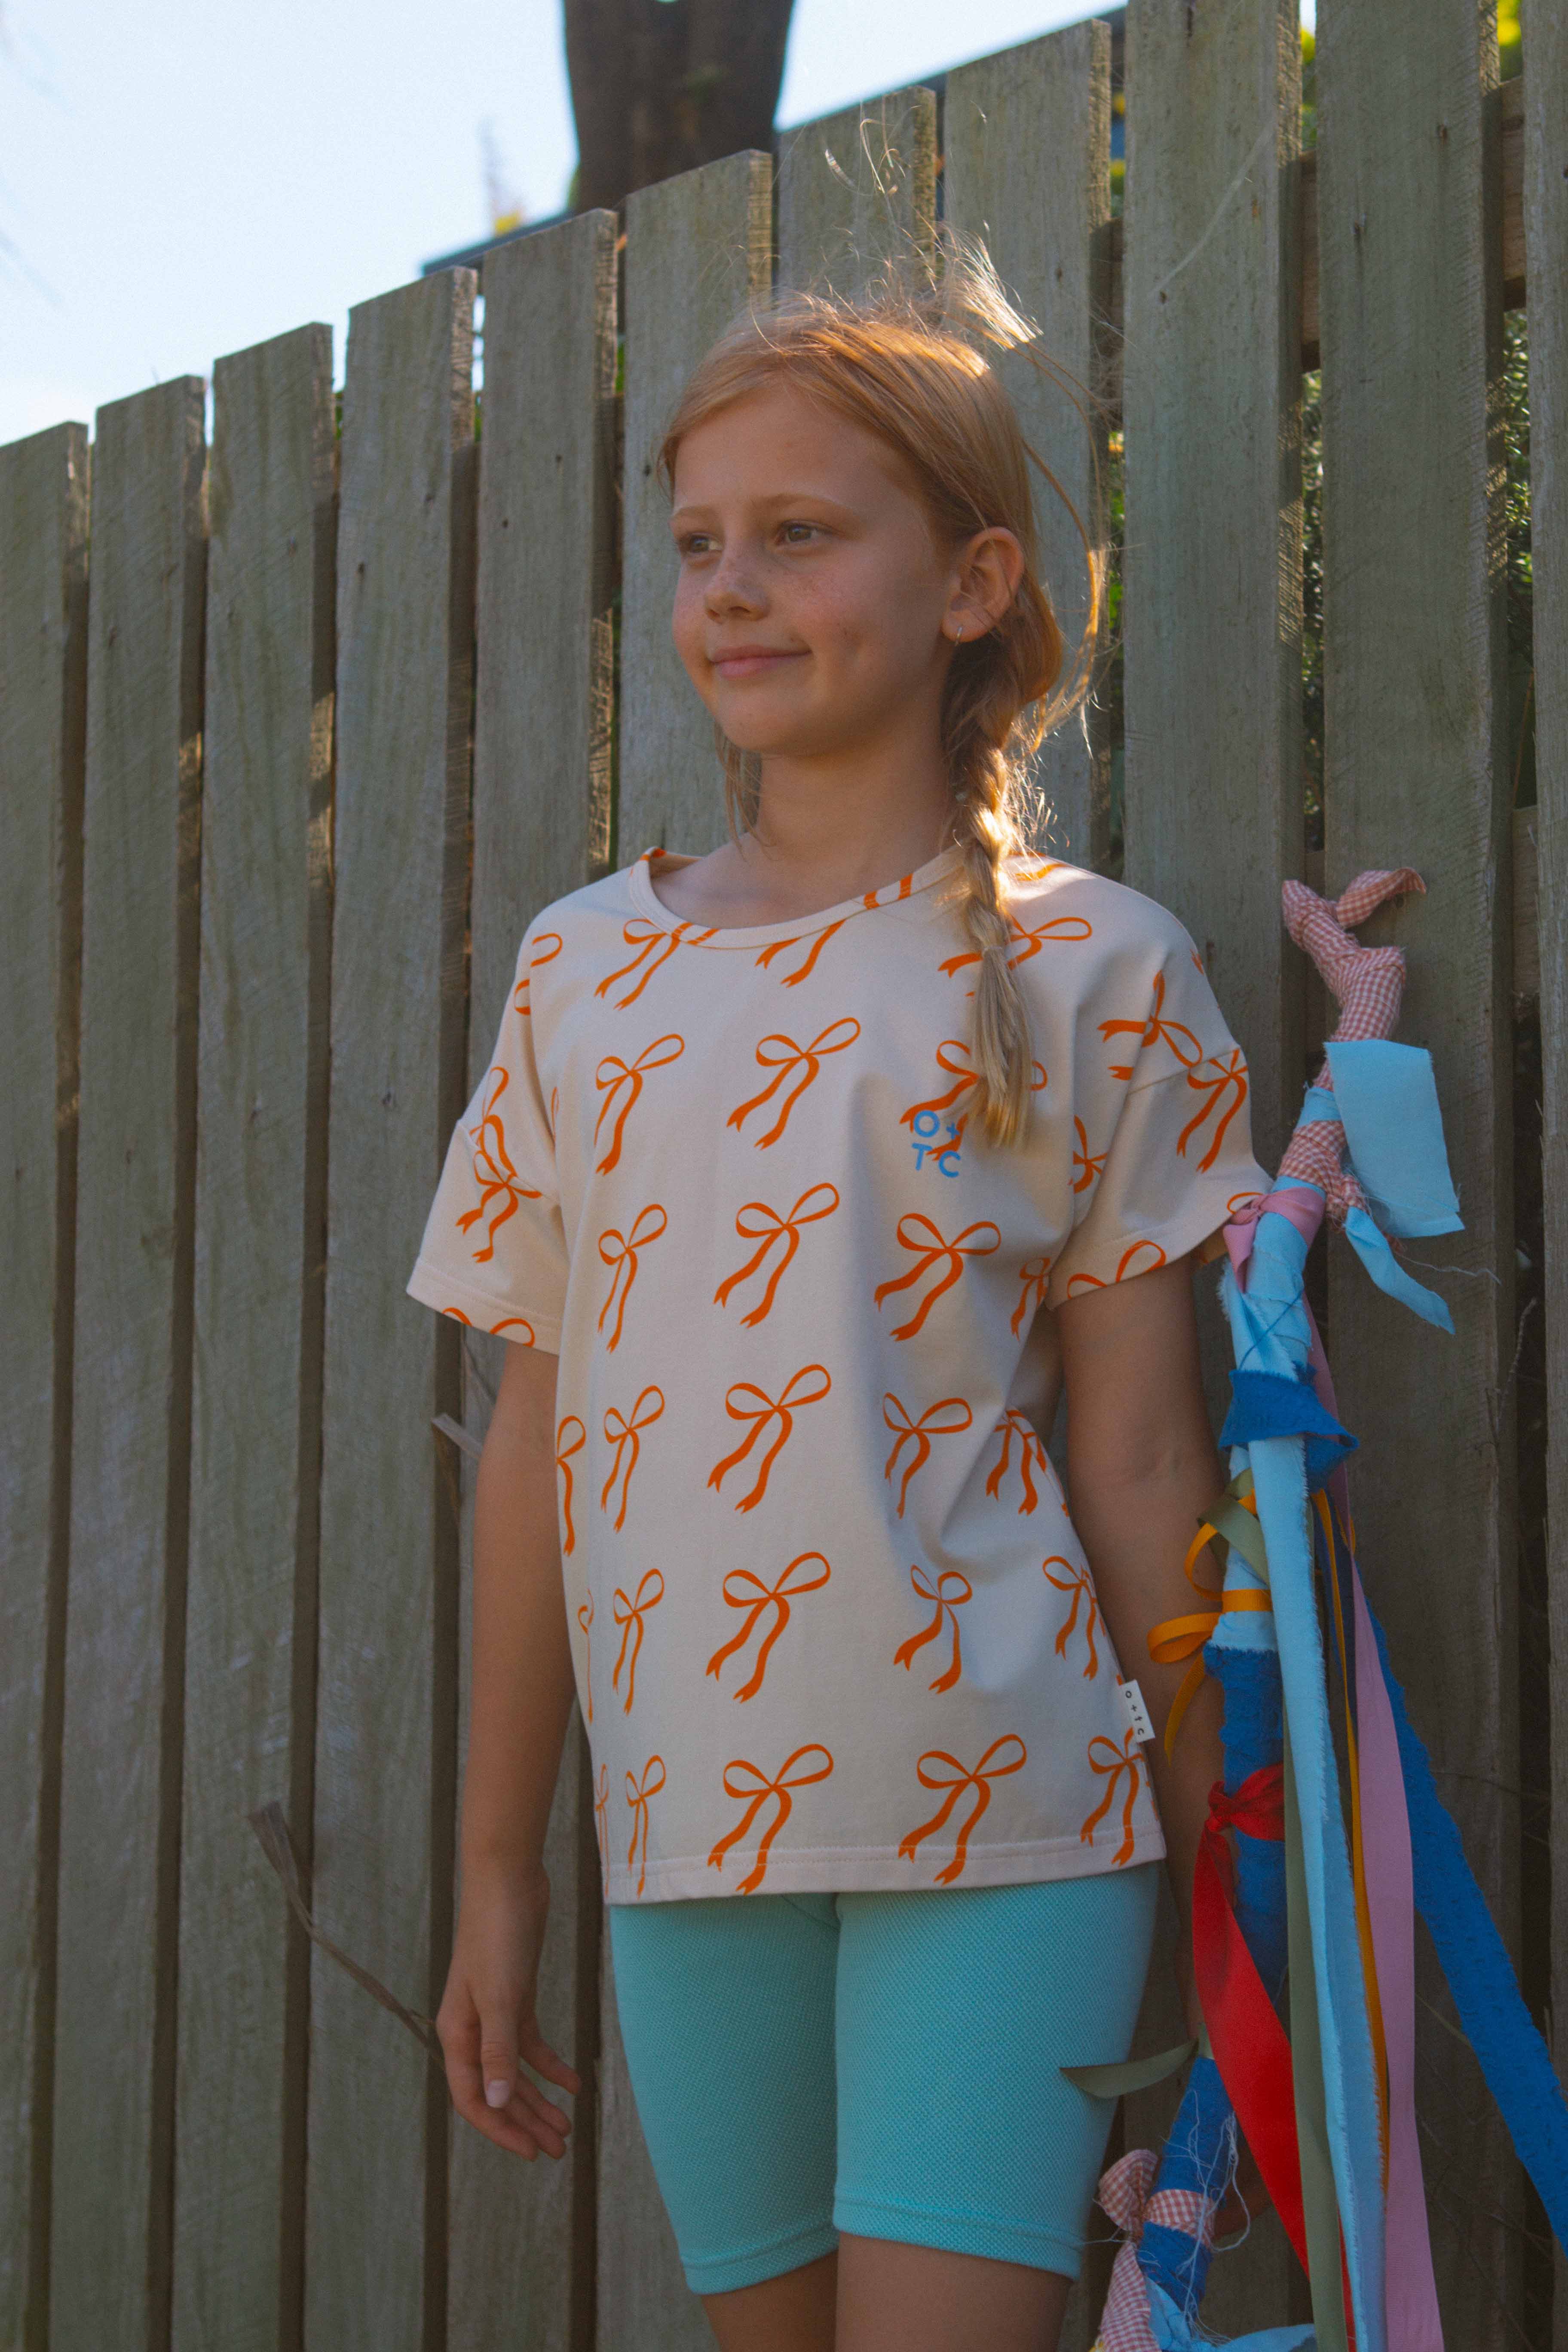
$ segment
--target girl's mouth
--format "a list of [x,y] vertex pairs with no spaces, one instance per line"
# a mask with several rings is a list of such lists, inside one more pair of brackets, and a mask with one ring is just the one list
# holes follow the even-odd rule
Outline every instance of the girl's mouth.
[[710,656],[710,667],[721,677],[730,680],[773,673],[783,664],[801,657],[800,651],[761,646],[738,646]]

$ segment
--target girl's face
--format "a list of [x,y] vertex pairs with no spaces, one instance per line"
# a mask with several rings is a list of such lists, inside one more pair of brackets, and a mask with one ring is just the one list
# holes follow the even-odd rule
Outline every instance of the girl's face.
[[689,432],[678,448],[671,527],[682,560],[672,619],[675,643],[697,691],[731,743],[764,756],[814,759],[856,750],[906,729],[918,712],[936,723],[955,626],[969,611],[962,551],[939,549],[913,484],[894,453],[875,436],[781,384],[742,399]]

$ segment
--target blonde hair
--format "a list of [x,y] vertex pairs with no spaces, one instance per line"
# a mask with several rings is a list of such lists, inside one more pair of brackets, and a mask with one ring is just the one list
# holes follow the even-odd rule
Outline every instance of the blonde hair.
[[[1026,441],[1014,407],[982,345],[1022,350],[1086,412],[1084,387],[1033,349],[1038,332],[1008,302],[983,247],[944,232],[942,278],[889,264],[865,294],[788,293],[754,305],[719,339],[690,378],[662,442],[658,467],[669,489],[681,438],[721,409],[784,380],[883,440],[909,467],[939,541],[953,546],[988,528],[1007,528],[1025,551],[1025,571],[1008,608],[985,635],[956,644],[942,705],[942,740],[954,794],[954,827],[963,853],[963,919],[979,957],[971,1047],[981,1123],[994,1143],[1015,1143],[1026,1131],[1033,1067],[1027,1010],[1011,961],[1005,861],[1022,853],[1037,812],[1027,764],[1047,731],[1079,707],[1089,688],[1103,602],[1103,560],[1055,475]],[[1031,459],[1064,502],[1083,541],[1089,580],[1088,617],[1064,684],[1064,639],[1038,568],[1028,465]],[[731,828],[756,823],[759,763],[718,734]]]

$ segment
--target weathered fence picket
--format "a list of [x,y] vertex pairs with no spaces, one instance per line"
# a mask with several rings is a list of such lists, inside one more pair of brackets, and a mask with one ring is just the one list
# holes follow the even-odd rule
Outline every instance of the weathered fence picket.
[[283,1803],[308,1868],[311,1809],[331,913],[328,868],[334,678],[334,449],[331,330],[317,325],[216,362],[211,460],[204,753],[190,1555],[187,1586],[173,2341],[176,2352],[220,2343],[237,2352],[268,2352],[298,2343],[302,2278],[309,1968],[307,1945],[258,1862],[246,1815],[272,1799]]
[[[458,1327],[413,1311],[402,1294],[449,1132],[465,1098],[463,955],[473,636],[472,273],[458,270],[365,303],[350,315],[341,477],[330,1134],[313,1887],[320,1923],[414,2006],[434,2014],[449,1949],[456,1765],[458,1525],[454,1448],[431,1443],[432,1418],[460,1412]],[[448,2108],[444,2080],[404,2030],[318,1952],[312,1956],[305,2337],[310,2352],[434,2351],[446,2329]]]
[[[1356,1511],[1368,1585],[1444,1795],[1505,1937],[1516,1938],[1518,1885],[1515,1552],[1510,1366],[1513,1357],[1509,774],[1503,677],[1500,243],[1496,38],[1468,0],[1389,0],[1376,10],[1325,0],[1319,15],[1320,268],[1323,397],[1327,877],[1337,889],[1364,868],[1418,865],[1428,894],[1366,935],[1397,938],[1410,959],[1402,1034],[1432,1049],[1466,1234],[1415,1244],[1415,1255],[1462,1276],[1439,1281],[1458,1335],[1437,1357],[1424,1328],[1374,1291],[1347,1251],[1330,1253],[1330,1319],[1342,1410],[1375,1471],[1357,1481]],[[1447,2027],[1447,1994],[1426,1970],[1418,2048],[1427,2185],[1446,2315],[1456,2345],[1496,2341],[1519,2259],[1517,2169],[1468,2049]]]
[[[1550,1740],[1552,1823],[1568,1822],[1568,1682],[1560,1666],[1568,1651],[1568,15],[1542,10],[1531,23],[1530,77],[1526,86],[1523,220],[1531,288],[1529,373],[1531,421],[1531,499],[1538,806],[1530,814],[1537,832],[1540,1013],[1542,1059],[1542,1188],[1545,1240],[1544,1303],[1549,1415],[1548,1447],[1549,1616],[1553,1672]],[[1568,1867],[1559,1866],[1560,1833],[1553,1833],[1552,1857],[1551,2022],[1568,2019]],[[1568,2262],[1558,2250],[1554,2278],[1552,2352],[1568,2352]]]
[[[983,239],[1005,287],[1039,328],[1042,349],[1083,391],[1054,383],[1023,353],[1004,357],[1000,369],[1029,441],[1076,509],[1090,546],[1106,555],[1110,484],[1103,396],[1110,288],[1110,39],[1106,25],[1089,22],[959,68],[947,78],[943,125],[945,218],[960,235]],[[1087,866],[1104,860],[1109,845],[1109,742],[1103,695],[1046,739],[1035,776],[1053,815],[1046,838],[1058,853]],[[1035,488],[1041,562],[1071,661],[1089,617],[1084,542],[1060,499],[1037,476]],[[1102,618],[1094,654],[1102,653],[1107,633]]]
[[[1529,79],[1498,88],[1496,36],[1470,0],[1319,0],[1318,152],[1302,159],[1294,0],[1131,0],[1124,221],[1110,219],[1109,32],[1089,22],[782,135],[777,156],[742,154],[638,194],[627,206],[625,341],[617,347],[617,222],[583,215],[485,259],[482,437],[471,383],[475,277],[447,272],[353,313],[341,424],[322,327],[218,362],[209,470],[201,385],[187,378],[100,413],[88,580],[88,436],[79,425],[0,450],[0,912],[6,994],[0,1768],[15,1830],[0,1868],[0,2339],[24,2352],[693,2352],[710,2339],[686,2286],[636,2114],[618,2031],[585,1748],[575,1713],[550,1827],[552,1914],[538,1990],[545,2031],[589,2084],[563,2164],[510,2163],[450,2118],[444,2083],[410,2037],[288,1921],[243,1817],[276,1797],[324,1929],[411,2005],[433,2014],[451,1943],[460,1757],[467,1727],[473,1477],[504,1342],[437,1319],[403,1295],[441,1155],[482,1076],[527,920],[550,900],[653,843],[701,852],[723,836],[711,731],[668,644],[674,572],[656,444],[689,366],[742,307],[776,280],[861,282],[885,258],[937,268],[938,217],[984,239],[1047,351],[1104,400],[1088,425],[1024,357],[1004,362],[1027,430],[1100,545],[1110,530],[1106,416],[1125,426],[1126,877],[1186,921],[1249,1058],[1256,1137],[1277,1155],[1308,1067],[1301,961],[1279,938],[1280,877],[1302,870],[1300,368],[1321,358],[1329,887],[1407,858],[1429,894],[1378,927],[1411,957],[1405,1035],[1432,1046],[1467,1232],[1416,1245],[1459,1325],[1453,1343],[1426,1336],[1330,1250],[1331,1348],[1363,1449],[1355,1478],[1369,1587],[1466,1843],[1506,1934],[1517,1932],[1510,1014],[1538,983],[1510,908],[1510,817],[1537,849],[1551,1421],[1553,1820],[1568,1820],[1568,25],[1549,7],[1528,26]],[[1522,2223],[1518,2172],[1434,1974],[1425,1976],[1418,2083],[1447,2340],[1520,2341]],[[1501,601],[1500,318],[1529,289],[1538,808],[1510,813]],[[1058,813],[1051,842],[1084,863],[1110,849],[1107,709],[1047,747],[1039,776]],[[1270,2217],[1220,2262],[1205,2315],[1226,2330],[1302,2315],[1306,2289]],[[1070,639],[1083,614],[1081,543],[1048,492],[1038,497],[1045,569]],[[1557,2004],[1568,2004],[1568,1864],[1554,1872]],[[1103,2247],[1073,2303],[1062,2352],[1085,2352]],[[1177,2038],[1164,1975],[1151,1986],[1141,2048]],[[1128,2102],[1130,2145],[1162,2129],[1168,2095]],[[1556,2352],[1568,2352],[1568,2267],[1555,2289]]]
[[711,721],[691,690],[670,638],[670,605],[678,562],[668,529],[668,501],[657,472],[658,447],[693,361],[772,279],[772,160],[749,151],[632,194],[626,206],[623,598],[618,779],[618,859],[622,864],[655,845],[686,855],[705,854],[724,836]]
[[[485,381],[478,518],[477,642],[498,651],[479,667],[476,688],[468,1090],[481,1082],[511,988],[520,938],[540,907],[605,869],[609,854],[610,583],[614,516],[615,218],[601,211],[495,252],[483,267]],[[452,2139],[450,2352],[479,2352],[502,2341],[527,2352],[574,2352],[592,2344],[592,2224],[595,2212],[595,2101],[565,2097],[575,2121],[567,2161],[524,2167],[465,2128]],[[582,1805],[583,1732],[573,1716],[545,1856],[552,1899],[538,1990],[542,2030],[591,2078],[597,2028],[598,1876],[591,1813]],[[464,1331],[466,1425],[482,1442],[507,1340]],[[463,1602],[459,1659],[459,1755],[466,1745],[470,1654],[472,1459],[463,1463]],[[428,1310],[405,1301],[404,1320],[428,1319]]]
[[169,2318],[185,1557],[187,1536],[204,573],[204,385],[185,377],[99,411],[94,449],[85,798],[75,1364],[61,1811],[51,2259],[51,2340],[153,2352],[167,2340]]
[[0,1555],[9,1570],[0,1589],[0,1769],[11,1832],[0,1852],[0,2134],[9,2153],[0,2164],[0,2341],[32,2346],[46,2322],[51,2179],[58,1818],[69,1493],[86,654],[89,452],[85,427],[65,424],[0,451],[0,936],[7,942],[0,1028],[0,1165],[11,1171],[0,1216],[0,1327],[16,1379],[0,1418]]

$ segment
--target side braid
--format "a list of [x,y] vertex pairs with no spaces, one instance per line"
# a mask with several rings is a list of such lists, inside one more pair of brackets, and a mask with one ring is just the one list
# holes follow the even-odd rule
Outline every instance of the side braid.
[[1032,1070],[1032,1040],[1026,1006],[1009,957],[1011,949],[1003,863],[1023,846],[1010,803],[1011,770],[1004,756],[993,749],[974,761],[959,793],[956,832],[963,855],[965,890],[961,910],[965,929],[980,958],[975,982],[972,1038],[972,1063],[981,1080],[983,1125],[991,1142],[1005,1147],[1020,1139],[1026,1126]]

